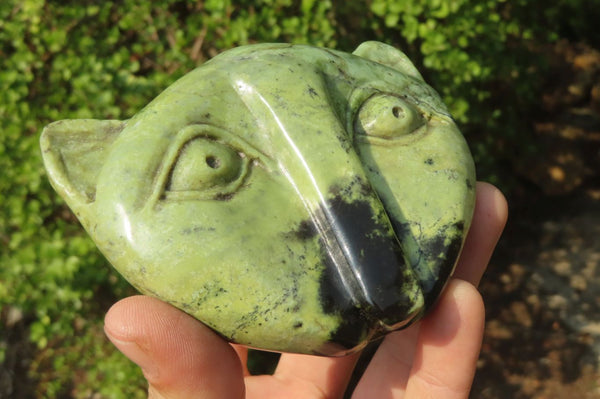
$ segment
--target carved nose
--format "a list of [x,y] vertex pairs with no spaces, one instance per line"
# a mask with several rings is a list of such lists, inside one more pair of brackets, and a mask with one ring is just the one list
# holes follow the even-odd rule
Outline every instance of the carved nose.
[[326,270],[321,287],[321,296],[327,311],[340,313],[344,320],[344,326],[340,330],[341,336],[335,337],[338,342],[346,342],[349,347],[360,340],[357,334],[361,332],[365,322],[371,325],[372,333],[395,330],[410,322],[422,309],[424,302],[419,283],[406,261],[398,240],[381,201],[369,184],[365,182],[357,199],[349,200],[342,195],[343,190],[321,205],[319,210],[314,213],[313,222],[320,236]]

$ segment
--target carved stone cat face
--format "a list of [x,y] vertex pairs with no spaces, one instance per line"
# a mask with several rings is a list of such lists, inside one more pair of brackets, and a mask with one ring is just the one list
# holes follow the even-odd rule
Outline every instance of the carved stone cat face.
[[68,120],[53,123],[44,130],[40,143],[52,186],[62,195],[106,257],[140,291],[160,298],[193,315],[231,341],[263,349],[338,356],[358,350],[369,341],[414,322],[433,304],[452,272],[470,224],[474,203],[475,170],[465,141],[435,92],[424,81],[404,54],[382,43],[366,42],[352,54],[302,45],[266,44],[241,47],[219,55],[177,81],[128,121]]

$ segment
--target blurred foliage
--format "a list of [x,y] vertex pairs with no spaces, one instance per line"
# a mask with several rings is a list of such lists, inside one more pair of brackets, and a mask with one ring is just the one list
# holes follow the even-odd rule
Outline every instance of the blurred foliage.
[[[546,66],[542,51],[548,43],[563,38],[599,44],[600,40],[596,25],[600,7],[584,0],[560,0],[550,3],[539,0],[427,0],[423,1],[387,0],[348,2],[337,0],[217,0],[197,1],[171,0],[160,2],[143,0],[95,1],[3,0],[0,4],[0,295],[0,321],[5,320],[9,307],[21,311],[36,351],[29,367],[29,377],[39,385],[31,389],[46,397],[62,396],[127,398],[144,396],[142,374],[107,343],[101,332],[102,315],[113,301],[132,292],[126,283],[110,268],[60,199],[53,192],[45,177],[37,142],[42,126],[54,120],[70,118],[128,119],[171,82],[218,52],[239,45],[268,41],[306,43],[350,51],[364,40],[380,40],[401,48],[415,61],[428,81],[441,93],[469,140],[480,171],[479,177],[498,182],[498,171],[508,152],[524,154],[533,149],[526,118],[535,110]],[[0,362],[8,355],[7,340],[0,339]],[[9,327],[0,322],[1,338]]]

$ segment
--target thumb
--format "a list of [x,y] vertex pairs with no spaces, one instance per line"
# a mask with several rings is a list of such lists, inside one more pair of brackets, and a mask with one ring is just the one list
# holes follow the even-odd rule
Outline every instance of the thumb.
[[118,349],[141,368],[149,384],[149,398],[168,398],[172,399],[189,398],[242,398],[244,394],[243,372],[239,358],[233,348],[210,329],[183,312],[157,299],[144,296],[134,296],[120,301],[111,308],[105,318],[105,331],[108,337]]

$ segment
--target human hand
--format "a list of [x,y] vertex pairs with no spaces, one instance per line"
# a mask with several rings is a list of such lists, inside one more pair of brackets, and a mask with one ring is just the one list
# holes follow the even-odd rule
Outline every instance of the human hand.
[[[149,399],[164,398],[339,398],[343,396],[359,354],[336,358],[283,353],[273,375],[250,375],[246,366],[247,349],[228,343],[211,330],[183,312],[156,299],[144,296],[135,296],[120,301],[109,310],[105,320],[105,331],[112,342],[127,356],[141,367],[149,384]],[[482,299],[476,288],[482,276],[506,221],[507,207],[504,197],[497,189],[487,183],[478,183],[476,208],[471,228],[455,273],[435,307],[423,320],[407,329],[389,334],[381,344],[354,391],[352,398],[468,398],[482,341],[484,322],[484,309]]]

